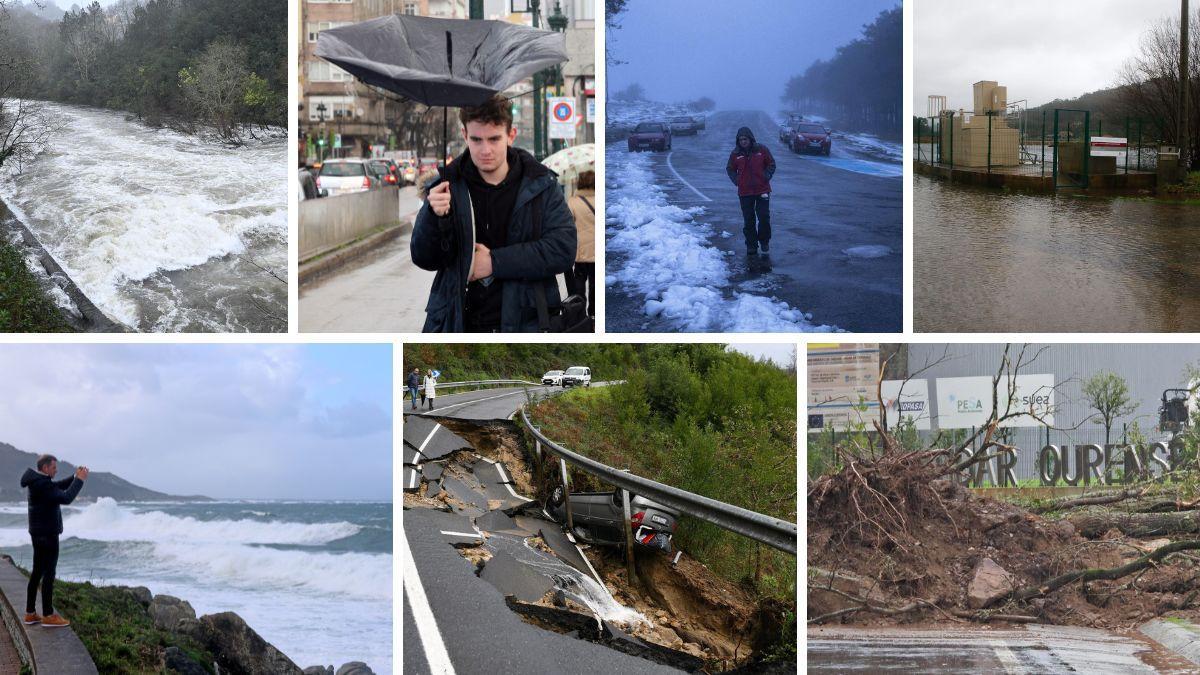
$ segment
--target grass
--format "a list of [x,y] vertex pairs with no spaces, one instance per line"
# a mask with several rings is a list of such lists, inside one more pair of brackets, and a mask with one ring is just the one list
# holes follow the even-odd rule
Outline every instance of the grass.
[[176,646],[208,671],[215,658],[191,639],[176,635],[155,627],[145,609],[128,592],[116,587],[59,581],[55,585],[55,607],[71,621],[72,628],[83,643],[101,673],[125,673],[136,674],[160,672],[162,653],[168,646]]
[[32,333],[55,332],[73,332],[71,326],[65,321],[62,312],[46,293],[38,280],[28,268],[20,251],[8,243],[0,242],[0,332],[27,332]]

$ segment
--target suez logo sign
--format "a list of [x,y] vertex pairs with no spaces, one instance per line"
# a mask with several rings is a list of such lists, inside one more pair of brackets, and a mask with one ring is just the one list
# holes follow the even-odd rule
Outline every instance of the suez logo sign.
[[[968,429],[986,424],[991,414],[993,405],[993,382],[990,376],[936,378],[937,401],[936,412],[937,426],[942,429]],[[1010,383],[1004,379],[995,386],[999,389],[999,407],[1002,415],[1006,408],[1011,411],[1033,412],[1036,417],[1029,415],[1020,415],[1005,421],[1001,426],[1010,427],[1035,427],[1053,423],[1053,416],[1055,401],[1054,374],[1017,375],[1011,383],[1013,393],[1011,402],[1006,406],[1004,398],[1008,394]]]
[[[1014,397],[1014,407],[1020,410],[1039,409],[1048,409],[1053,403],[1053,396],[1049,393],[1041,393],[1037,394],[1027,394]],[[976,398],[957,398],[951,394],[950,399],[954,404],[957,413],[990,413],[990,400],[987,409],[982,399]]]

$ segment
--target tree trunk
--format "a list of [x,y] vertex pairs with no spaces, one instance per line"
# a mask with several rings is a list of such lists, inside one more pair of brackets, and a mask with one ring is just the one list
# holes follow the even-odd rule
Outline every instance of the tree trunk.
[[1200,532],[1200,511],[1187,511],[1175,513],[1128,513],[1112,511],[1091,511],[1070,516],[1067,519],[1081,535],[1087,538],[1097,538],[1113,528],[1129,536],[1141,537]]

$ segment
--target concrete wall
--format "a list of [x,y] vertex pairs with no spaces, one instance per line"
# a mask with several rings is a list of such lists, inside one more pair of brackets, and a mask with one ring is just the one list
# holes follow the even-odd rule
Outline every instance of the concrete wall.
[[380,189],[303,201],[299,202],[299,258],[300,262],[350,243],[381,227],[399,223],[399,189],[392,186]]

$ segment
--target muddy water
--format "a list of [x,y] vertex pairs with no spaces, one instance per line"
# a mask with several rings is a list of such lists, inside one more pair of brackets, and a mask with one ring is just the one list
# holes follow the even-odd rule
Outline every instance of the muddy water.
[[960,186],[917,176],[914,185],[914,329],[921,332],[1200,332],[1200,205],[1143,200],[1012,194]]

